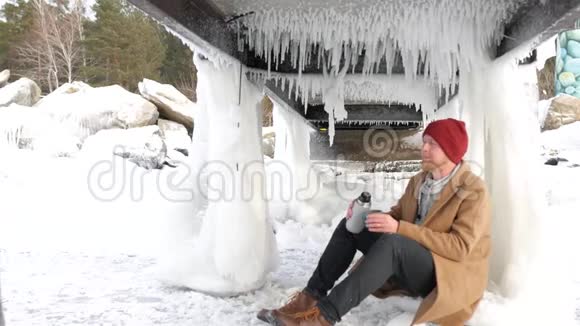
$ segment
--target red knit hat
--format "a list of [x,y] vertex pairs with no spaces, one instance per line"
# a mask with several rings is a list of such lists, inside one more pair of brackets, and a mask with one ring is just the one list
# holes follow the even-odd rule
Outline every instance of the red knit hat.
[[423,135],[429,135],[439,144],[446,155],[451,161],[457,164],[461,161],[467,150],[468,144],[468,136],[466,131],[465,122],[450,118],[449,119],[437,120],[430,123],[423,132]]

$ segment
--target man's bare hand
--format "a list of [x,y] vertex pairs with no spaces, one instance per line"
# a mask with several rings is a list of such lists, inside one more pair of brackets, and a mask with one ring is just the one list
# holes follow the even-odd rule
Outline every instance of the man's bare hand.
[[399,222],[390,215],[385,213],[377,212],[379,213],[372,213],[367,216],[366,223],[367,228],[370,232],[385,233],[396,233],[398,229]]

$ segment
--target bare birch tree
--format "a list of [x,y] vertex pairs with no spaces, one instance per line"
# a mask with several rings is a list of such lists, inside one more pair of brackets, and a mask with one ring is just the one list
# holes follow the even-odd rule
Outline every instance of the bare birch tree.
[[36,79],[50,92],[59,87],[61,81],[72,82],[77,76],[78,67],[83,62],[83,55],[82,42],[84,5],[82,0],[74,0],[70,8],[64,3],[50,4],[43,0],[30,0],[33,6],[35,15],[34,20],[34,27],[28,37],[17,49],[18,61],[23,73]]

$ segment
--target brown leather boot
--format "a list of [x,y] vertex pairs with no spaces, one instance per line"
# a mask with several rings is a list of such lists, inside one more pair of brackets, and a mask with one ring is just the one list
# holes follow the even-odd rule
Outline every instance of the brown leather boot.
[[319,308],[316,306],[308,310],[290,315],[283,314],[279,312],[274,312],[275,320],[270,324],[278,326],[331,326],[332,324],[326,320],[326,319],[321,313]]
[[300,291],[291,296],[285,305],[277,309],[269,310],[271,309],[263,309],[258,313],[257,318],[263,321],[270,323],[275,319],[274,312],[286,315],[290,315],[306,311],[316,306],[317,300],[305,291]]

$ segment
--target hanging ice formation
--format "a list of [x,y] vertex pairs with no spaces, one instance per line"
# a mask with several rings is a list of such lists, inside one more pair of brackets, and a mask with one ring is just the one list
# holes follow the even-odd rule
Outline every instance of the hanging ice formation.
[[277,265],[277,251],[271,222],[267,217],[267,205],[264,197],[265,181],[264,166],[261,149],[259,105],[262,93],[241,75],[240,66],[219,66],[208,60],[199,59],[196,55],[195,63],[198,70],[198,105],[194,114],[195,125],[192,148],[193,155],[192,170],[195,204],[194,216],[201,220],[201,226],[197,235],[192,235],[190,243],[183,246],[166,266],[165,279],[172,284],[218,295],[230,295],[253,290],[262,286],[266,276]]
[[271,184],[269,189],[276,195],[269,204],[275,206],[276,210],[271,210],[274,216],[280,219],[292,218],[307,223],[308,216],[302,212],[304,198],[309,198],[311,191],[315,191],[318,186],[317,180],[309,180],[311,168],[310,157],[310,135],[313,130],[302,117],[297,114],[290,108],[284,108],[282,104],[273,100],[273,121],[276,137],[274,160],[270,162],[272,175],[268,175]]
[[[333,88],[328,87],[334,85],[341,92],[334,92],[343,98],[344,103],[373,103],[414,105],[417,110],[422,110],[431,120],[437,107],[438,95],[437,88],[427,79],[411,80],[402,75],[389,75],[379,74],[373,75],[351,74],[335,77],[330,74],[323,75],[311,74],[287,74],[273,72],[269,73],[265,71],[251,68],[248,73],[250,79],[261,85],[267,80],[273,80],[275,85],[289,94],[293,94],[295,100],[301,99],[305,108],[310,104],[316,104],[325,103],[325,99],[330,99],[333,94],[327,92]],[[369,121],[367,125],[371,125],[375,122]],[[342,111],[342,107],[337,110]]]
[[[302,94],[313,94],[312,90],[300,80],[307,64],[314,63],[331,73],[324,77],[326,86],[335,83],[336,89],[329,89],[329,95],[344,95],[344,86],[340,85],[345,78],[342,74],[341,59],[345,59],[345,67],[354,66],[359,60],[363,60],[363,76],[377,72],[382,59],[386,62],[386,73],[390,75],[399,51],[401,55],[406,79],[414,81],[420,79],[428,80],[440,90],[445,89],[448,96],[457,83],[457,71],[467,72],[485,58],[487,48],[500,40],[504,23],[518,5],[526,0],[436,0],[414,1],[399,0],[347,1],[340,0],[329,6],[323,4],[306,6],[293,3],[287,5],[278,3],[256,8],[249,5],[243,10],[255,12],[240,19],[239,34],[251,49],[266,60],[269,68],[278,66],[283,61],[288,59],[299,72],[297,84],[302,88]],[[346,116],[342,105],[344,98],[325,97],[330,103],[325,108],[329,113],[329,125]],[[423,111],[432,119],[435,108],[427,107]],[[424,64],[423,72],[418,68]]]

